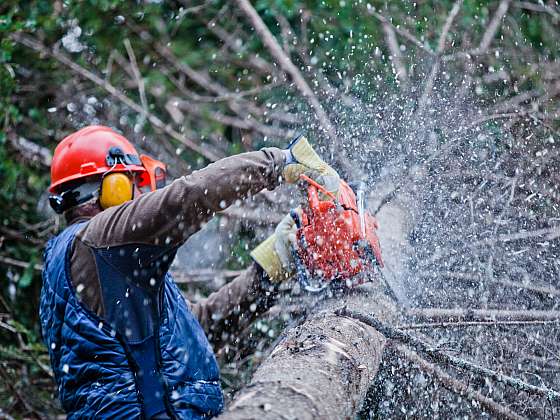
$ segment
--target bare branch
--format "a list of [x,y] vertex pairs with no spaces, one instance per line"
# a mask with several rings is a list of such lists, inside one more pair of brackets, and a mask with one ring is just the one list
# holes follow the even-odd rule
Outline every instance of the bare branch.
[[[31,263],[26,262],[15,259],[8,257],[0,256],[0,261],[1,263],[20,268],[25,269],[26,269],[31,266]],[[40,264],[33,264],[33,269],[37,271],[42,271],[43,266]]]
[[552,325],[559,326],[560,320],[544,321],[537,320],[533,321],[464,321],[442,322],[435,322],[397,325],[397,329],[408,330],[428,329],[445,328],[459,328],[482,327],[495,327],[512,326],[519,327],[521,326],[530,327]]
[[465,59],[470,60],[476,57],[482,56],[488,54],[493,54],[498,50],[494,48],[490,48],[484,51],[479,51],[477,47],[466,51],[457,51],[446,55],[442,55],[442,62],[448,62],[453,61],[459,59]]
[[512,5],[515,7],[540,13],[546,13],[550,15],[555,19],[560,20],[560,13],[554,9],[554,7],[543,4],[539,4],[528,1],[517,1]]
[[485,396],[480,392],[473,389],[463,382],[453,377],[446,373],[439,367],[428,361],[413,351],[402,345],[397,345],[393,347],[404,356],[423,370],[437,379],[446,388],[464,397],[478,401],[483,408],[489,413],[501,418],[514,419],[523,419],[523,417],[513,412],[508,408]]
[[201,270],[192,270],[187,272],[177,271],[172,273],[175,283],[200,283],[212,281],[216,278],[232,278],[236,277],[241,274],[245,270],[218,270],[205,269]]
[[423,92],[418,102],[418,106],[415,114],[421,114],[427,104],[435,83],[435,81],[441,65],[441,56],[445,48],[447,36],[455,18],[459,12],[463,2],[463,0],[457,0],[448,15],[438,41],[436,53],[437,56],[425,84]]
[[550,241],[560,237],[560,226],[554,226],[552,227],[537,229],[529,231],[523,231],[511,233],[501,234],[495,236],[490,238],[473,242],[473,246],[492,246],[498,243],[505,243],[513,241],[528,239],[534,238],[543,237]]
[[477,49],[477,53],[482,53],[486,51],[489,47],[497,32],[501,24],[503,18],[508,11],[511,0],[502,0],[499,5],[486,30]]
[[289,55],[291,51],[293,46],[297,44],[298,39],[286,17],[281,13],[275,10],[274,17],[278,24],[281,30],[281,34],[283,49],[286,54]]
[[25,242],[29,242],[30,244],[43,246],[45,241],[35,236],[39,235],[27,235],[17,230],[6,227],[0,225],[0,233],[10,238]]
[[454,20],[459,12],[461,7],[463,3],[463,0],[457,0],[454,4],[453,8],[452,8],[447,17],[443,28],[439,38],[436,53],[440,56],[444,51],[447,38],[450,29],[452,25]]
[[385,21],[382,25],[385,35],[386,42],[391,54],[390,58],[393,63],[395,74],[397,80],[403,83],[408,83],[408,76],[406,68],[402,60],[402,56],[398,42],[396,38],[395,32],[392,25]]
[[18,136],[14,133],[9,133],[8,137],[13,148],[15,148],[21,155],[23,157],[31,162],[37,162],[44,166],[49,167],[51,163],[52,159],[52,155],[50,150],[31,141],[23,137]]
[[335,147],[337,143],[337,138],[335,130],[328,116],[317,98],[298,69],[284,52],[262,20],[254,8],[248,0],[235,0],[241,10],[245,13],[266,47],[279,64],[282,69],[291,76],[296,86],[314,111],[321,128],[327,135],[331,142],[331,147]]
[[374,17],[378,20],[383,24],[387,24],[391,26],[395,32],[402,36],[411,42],[419,48],[424,51],[430,55],[436,55],[434,51],[433,51],[426,45],[419,40],[407,30],[401,27],[397,27],[390,22],[386,17],[381,14],[377,12],[372,8],[368,8],[367,10],[370,15]]
[[406,311],[407,315],[415,317],[417,319],[424,319],[434,321],[452,322],[455,321],[551,321],[556,322],[560,320],[560,311],[552,310],[512,310],[490,309],[463,309],[433,308],[411,308]]
[[127,37],[124,41],[125,47],[130,60],[131,68],[138,86],[139,94],[141,103],[144,110],[143,118],[145,119],[147,114],[149,111],[148,103],[146,95],[145,88],[144,80],[142,76],[138,67],[135,55],[130,41]]
[[496,280],[495,283],[505,286],[514,288],[527,290],[536,293],[547,296],[560,296],[560,291],[556,288],[552,287],[540,286],[532,284],[526,284],[512,281],[508,280]]
[[474,128],[479,125],[489,121],[504,119],[516,119],[525,117],[530,113],[521,111],[519,112],[503,113],[499,113],[495,114],[485,115],[474,120],[465,125],[463,129],[465,130]]
[[[142,114],[146,111],[142,107],[131,99],[108,82],[76,63],[59,51],[55,51],[50,49],[31,37],[20,33],[12,33],[10,36],[14,41],[43,54],[47,54],[66,66],[76,73],[89,80],[105,90],[112,96],[135,111]],[[212,151],[206,146],[202,146],[187,138],[183,135],[175,130],[168,124],[166,124],[153,114],[148,112],[147,118],[153,127],[169,135],[192,150],[212,161],[218,160],[222,157]]]

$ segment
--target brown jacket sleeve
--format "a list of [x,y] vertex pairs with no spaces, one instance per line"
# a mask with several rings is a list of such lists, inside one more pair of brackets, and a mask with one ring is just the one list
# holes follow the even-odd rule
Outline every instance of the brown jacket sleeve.
[[262,270],[254,263],[232,281],[196,304],[192,305],[191,309],[204,329],[215,350],[218,351],[225,343],[232,342],[239,332],[244,329],[269,308],[275,301],[277,290],[268,280],[268,279]]
[[163,189],[143,195],[136,199],[119,206],[107,209],[94,217],[79,236],[86,245],[96,247],[107,247],[128,244],[137,244],[160,245],[173,247],[182,243],[217,212],[225,209],[236,200],[258,192],[266,188],[272,189],[278,185],[280,175],[285,163],[284,153],[278,148],[265,148],[260,151],[241,154],[223,159],[189,175],[178,179]]

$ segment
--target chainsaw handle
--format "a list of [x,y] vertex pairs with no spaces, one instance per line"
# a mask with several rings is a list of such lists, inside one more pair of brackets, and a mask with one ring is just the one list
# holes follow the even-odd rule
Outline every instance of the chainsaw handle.
[[300,214],[295,210],[297,209],[291,209],[290,211],[290,215],[294,221],[295,223],[296,228],[299,229],[302,227],[302,221],[300,217]]
[[312,214],[318,213],[319,211],[319,201],[318,192],[317,188],[313,185],[308,185],[307,191],[308,197],[308,203]]
[[[306,174],[301,174],[300,177],[301,180],[305,181],[309,184],[308,189],[308,193],[313,188],[315,192],[316,195],[318,191],[320,191],[331,198],[335,201],[338,201],[336,196],[331,192],[311,178],[305,175]],[[317,201],[318,203],[318,199],[317,197]]]

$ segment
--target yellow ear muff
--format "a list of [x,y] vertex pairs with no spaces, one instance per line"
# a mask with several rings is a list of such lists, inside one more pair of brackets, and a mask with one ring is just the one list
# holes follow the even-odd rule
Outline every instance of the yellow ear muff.
[[117,206],[133,198],[133,186],[132,182],[128,176],[122,173],[111,173],[103,178],[100,193],[100,204],[103,209],[106,209],[113,206]]

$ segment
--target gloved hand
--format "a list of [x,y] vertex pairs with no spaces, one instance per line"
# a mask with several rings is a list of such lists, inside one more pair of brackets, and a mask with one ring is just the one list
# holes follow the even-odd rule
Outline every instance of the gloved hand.
[[299,208],[294,210],[282,219],[275,229],[275,233],[268,238],[256,247],[250,254],[254,261],[262,267],[272,281],[279,282],[288,279],[295,270],[293,252],[296,245],[296,233],[297,229],[296,222],[292,214],[296,217],[302,218],[302,210]]
[[287,157],[287,162],[282,174],[285,180],[289,183],[298,183],[301,174],[305,174],[323,186],[329,191],[336,194],[338,190],[340,182],[340,178],[337,172],[320,158],[309,143],[305,136],[297,136],[290,144],[288,148],[285,152]]

